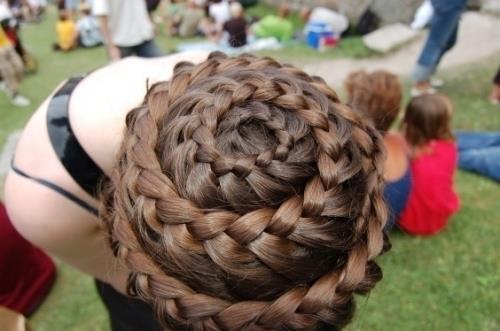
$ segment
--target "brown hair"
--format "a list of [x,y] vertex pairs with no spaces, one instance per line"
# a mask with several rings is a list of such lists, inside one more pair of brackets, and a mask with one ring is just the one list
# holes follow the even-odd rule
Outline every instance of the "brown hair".
[[451,128],[451,119],[453,106],[450,99],[446,96],[441,94],[426,94],[412,99],[408,104],[402,124],[402,128],[406,139],[410,145],[419,147],[424,146],[434,139],[445,140],[454,139]]
[[399,113],[401,107],[402,93],[402,88],[397,76],[387,71],[379,70],[369,74],[365,71],[357,71],[350,74],[346,80],[345,85],[348,95],[348,102],[351,106],[368,114],[374,122],[376,129],[382,132],[386,132],[394,121]]
[[272,59],[244,55],[230,59],[221,53],[212,53],[206,61],[196,65],[185,62],[177,64],[170,81],[158,83],[150,88],[142,105],[128,113],[126,131],[118,161],[109,186],[104,192],[102,214],[108,226],[114,254],[130,268],[128,288],[130,294],[141,298],[153,306],[160,322],[168,330],[339,330],[351,320],[354,310],[354,293],[366,294],[383,276],[374,259],[388,244],[382,232],[386,219],[386,209],[382,195],[382,165],[384,161],[381,137],[374,128],[353,111],[339,102],[336,94],[319,77],[311,77],[294,67],[280,64]]

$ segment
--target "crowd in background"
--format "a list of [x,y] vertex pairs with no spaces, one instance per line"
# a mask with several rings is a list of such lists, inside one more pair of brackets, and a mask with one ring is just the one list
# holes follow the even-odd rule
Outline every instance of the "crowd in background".
[[[324,24],[336,35],[342,34],[348,27],[349,23],[343,15],[322,7],[312,8],[302,7],[298,13],[305,25],[304,31],[295,31],[290,18],[291,9],[286,3],[278,8],[276,14],[259,17],[248,17],[244,9],[255,5],[258,1],[202,0],[141,1],[133,0],[57,0],[58,18],[55,29],[57,40],[53,45],[54,50],[68,52],[78,47],[87,48],[105,45],[110,60],[114,61],[130,55],[149,57],[161,56],[162,52],[155,41],[155,34],[159,32],[154,22],[159,22],[168,36],[187,37],[204,37],[213,42],[236,48],[242,47],[255,38],[274,38],[281,42],[287,41],[297,35],[314,29],[316,24]],[[23,45],[19,34],[20,22],[39,22],[48,8],[45,0],[0,0],[0,51],[5,61],[0,62],[2,79],[1,86],[16,106],[26,106],[30,104],[29,100],[18,93],[19,86],[24,70],[34,63],[32,58]],[[426,1],[417,14],[419,25],[424,26],[430,22],[431,30],[413,74],[415,85],[411,92],[415,96],[436,94],[431,77],[442,57],[456,42],[460,15],[466,1],[446,5],[439,0],[433,2]],[[346,84],[347,89],[353,102],[360,103],[359,108],[369,108],[369,99],[380,105],[392,97],[392,103],[388,106],[392,113],[375,116],[383,119],[379,129],[387,131],[400,108],[401,98],[401,88],[396,78],[388,73],[373,73],[358,72],[351,75]],[[411,114],[412,109],[435,109],[434,122],[440,117],[441,128],[436,124],[430,128],[436,132],[428,137],[453,139],[448,123],[452,113],[451,102],[443,96],[424,103],[410,103],[405,119]],[[392,193],[392,185],[388,185],[387,194],[401,200],[395,203],[394,222],[402,214],[409,194],[410,172],[403,172],[399,178],[401,187]],[[477,154],[462,165],[471,170],[481,172],[495,179],[500,177],[493,164],[479,165]],[[496,74],[490,98],[491,103],[498,103],[500,96],[500,74]],[[452,204],[446,208],[451,212],[457,208],[458,202],[450,192],[450,198],[444,199]],[[387,134],[389,152],[400,140]],[[405,133],[411,132],[412,124],[420,121],[415,118],[403,125]],[[427,141],[413,138],[406,139],[421,148]],[[422,19],[422,10],[430,10],[432,15]],[[412,159],[407,148],[404,159]],[[487,144],[495,144],[495,139],[490,138]],[[412,182],[418,181],[418,175],[414,174]],[[436,109],[444,109],[438,117]],[[378,107],[377,112],[383,111],[385,107]],[[450,156],[449,161],[453,164],[454,157]],[[422,119],[422,124],[431,121]],[[470,149],[470,143],[463,144]],[[361,87],[362,94],[356,91]],[[441,191],[440,196],[447,196]],[[370,91],[376,94],[371,96]]]
[[[91,48],[105,45],[110,61],[131,55],[150,57],[161,56],[162,52],[155,41],[155,34],[160,33],[181,38],[203,37],[220,50],[228,52],[232,49],[240,49],[256,41],[265,39],[273,45],[279,45],[295,38],[302,39],[314,48],[332,47],[348,26],[347,18],[330,9],[322,7],[313,8],[303,7],[298,13],[305,26],[304,30],[296,31],[290,18],[291,8],[285,3],[275,13],[260,17],[247,15],[244,9],[256,5],[258,0],[175,0],[169,1],[105,0],[59,0],[52,3],[57,7],[58,17],[54,31],[54,42],[51,47],[56,51],[68,52],[77,48]],[[19,85],[22,79],[24,70],[32,71],[36,70],[36,60],[23,45],[20,30],[21,24],[38,22],[42,20],[50,3],[44,0],[0,0],[0,43],[1,55],[0,68],[3,79],[0,88],[7,93],[13,105],[20,107],[30,106],[30,100],[19,93]],[[189,49],[197,49],[202,46],[195,43]]]

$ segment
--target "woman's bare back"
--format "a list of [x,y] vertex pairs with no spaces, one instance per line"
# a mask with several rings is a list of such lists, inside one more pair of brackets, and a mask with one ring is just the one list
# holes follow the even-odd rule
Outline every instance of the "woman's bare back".
[[[5,193],[6,205],[15,227],[22,235],[35,244],[83,271],[111,284],[123,291],[127,272],[115,262],[101,229],[101,224],[96,217],[56,192],[35,182],[10,172],[6,181]],[[168,80],[176,63],[184,60],[196,62],[204,60],[208,53],[189,53],[154,59],[128,58],[93,72],[82,80],[72,94],[69,108],[70,122],[76,137],[86,152],[106,174],[110,173],[121,142],[126,116],[129,110],[139,105],[143,99],[148,86],[158,81]],[[83,190],[67,172],[56,155],[49,139],[46,122],[47,108],[50,96],[34,114],[26,126],[17,147],[14,164],[28,174],[52,182],[91,205],[97,207],[99,203]]]

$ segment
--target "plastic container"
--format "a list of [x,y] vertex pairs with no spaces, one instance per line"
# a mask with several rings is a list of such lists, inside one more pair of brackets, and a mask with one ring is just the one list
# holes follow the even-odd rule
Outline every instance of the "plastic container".
[[319,50],[323,50],[330,47],[335,47],[336,43],[337,45],[338,38],[329,25],[325,23],[315,22],[311,22],[306,26],[305,30],[306,42],[309,47]]

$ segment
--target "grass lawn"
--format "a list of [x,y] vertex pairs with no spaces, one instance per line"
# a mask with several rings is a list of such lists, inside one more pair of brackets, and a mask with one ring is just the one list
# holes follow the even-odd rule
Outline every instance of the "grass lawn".
[[[358,298],[358,308],[356,320],[348,329],[352,331],[357,330],[500,330],[500,249],[500,185],[488,180],[459,171],[456,181],[462,204],[461,210],[452,220],[446,231],[433,238],[412,238],[398,233],[392,236],[393,250],[379,259],[383,267],[385,277],[368,298]],[[14,129],[21,128],[35,108],[61,80],[73,74],[85,72],[105,64],[106,60],[104,49],[78,50],[68,54],[52,53],[50,45],[54,37],[52,16],[40,25],[26,26],[23,30],[25,42],[39,60],[39,73],[26,77],[21,92],[33,100],[33,106],[26,109],[13,108],[4,96],[0,96],[0,146]],[[39,311],[30,319],[35,331],[108,331],[106,315],[94,289],[92,279],[60,263],[58,280],[53,291]],[[497,58],[442,74],[448,83],[443,91],[451,96],[455,103],[454,128],[464,130],[500,130],[500,108],[489,105],[486,100],[492,74],[497,68]],[[272,54],[283,59],[303,57],[367,56],[367,52],[361,48],[359,39],[345,40],[340,48],[330,53],[315,53],[301,46]],[[172,48],[179,40],[162,38],[158,41],[165,50]]]

